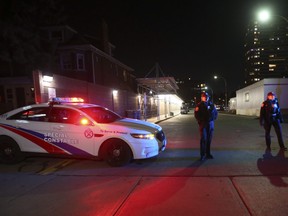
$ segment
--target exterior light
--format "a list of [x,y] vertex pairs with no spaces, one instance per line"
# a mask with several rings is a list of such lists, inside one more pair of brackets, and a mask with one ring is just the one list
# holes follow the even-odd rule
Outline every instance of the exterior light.
[[118,90],[113,90],[112,93],[115,97],[118,93]]
[[112,93],[112,110],[115,111],[115,103],[114,99],[115,101],[114,96],[117,98],[116,95],[117,97],[118,91],[119,90],[113,90]]
[[43,77],[43,81],[45,82],[49,82],[49,83],[53,82],[53,76],[49,76],[45,75]]

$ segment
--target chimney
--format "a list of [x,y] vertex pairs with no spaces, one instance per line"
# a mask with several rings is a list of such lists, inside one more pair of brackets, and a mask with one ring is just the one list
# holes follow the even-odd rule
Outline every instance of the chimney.
[[108,54],[111,55],[112,55],[111,51],[110,42],[109,44],[108,30],[108,26],[105,20],[103,18],[102,21],[102,41],[103,51]]

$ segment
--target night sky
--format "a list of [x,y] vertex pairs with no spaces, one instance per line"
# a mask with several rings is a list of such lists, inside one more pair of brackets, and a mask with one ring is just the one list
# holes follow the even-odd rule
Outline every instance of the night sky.
[[243,87],[244,77],[244,39],[248,22],[254,19],[257,9],[269,5],[277,15],[288,16],[288,0],[263,1],[257,0],[215,0],[211,1],[187,0],[167,0],[163,1],[157,0],[135,0],[111,1],[107,0],[81,1],[63,0],[66,13],[70,15],[68,19],[70,25],[79,32],[91,34],[95,33],[93,26],[93,19],[104,17],[109,27],[109,36],[111,43],[116,46],[114,57],[133,68],[137,77],[144,77],[157,62],[166,76],[173,76],[177,78],[190,77],[196,80],[203,80],[217,92],[222,90],[224,82],[213,80],[213,75],[217,74],[226,78],[229,93]]

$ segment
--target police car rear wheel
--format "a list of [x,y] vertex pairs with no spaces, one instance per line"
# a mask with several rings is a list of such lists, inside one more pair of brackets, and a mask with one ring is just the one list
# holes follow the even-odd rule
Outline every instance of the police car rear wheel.
[[23,154],[20,149],[17,143],[12,139],[8,137],[0,137],[0,160],[2,163],[11,164],[16,163],[20,161],[24,158]]
[[121,140],[110,140],[109,142],[105,144],[105,156],[104,158],[107,163],[112,166],[117,166],[115,167],[123,166],[129,163],[132,159],[132,153],[130,148],[126,143]]

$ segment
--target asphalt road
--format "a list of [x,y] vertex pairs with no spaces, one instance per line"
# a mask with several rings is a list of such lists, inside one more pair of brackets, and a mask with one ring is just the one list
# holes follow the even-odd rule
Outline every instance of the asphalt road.
[[[118,168],[110,167],[102,161],[85,160],[49,157],[29,157],[24,161],[15,165],[9,165],[0,164],[0,215],[10,216],[19,215],[51,215],[55,216],[76,215],[174,215],[256,215],[283,216],[288,214],[288,153],[279,151],[275,133],[272,130],[272,149],[270,153],[265,152],[264,131],[259,125],[258,120],[252,117],[239,116],[220,114],[218,119],[215,123],[215,131],[212,143],[212,153],[215,159],[199,162],[199,141],[198,126],[191,112],[187,115],[179,115],[159,123],[163,128],[168,138],[168,145],[166,150],[160,154],[158,158],[134,161],[127,166]],[[284,141],[288,146],[288,124],[283,124]]]

